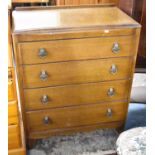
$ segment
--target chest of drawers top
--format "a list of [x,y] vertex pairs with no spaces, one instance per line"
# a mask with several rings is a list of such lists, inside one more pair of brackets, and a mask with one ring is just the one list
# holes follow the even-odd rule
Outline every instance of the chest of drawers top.
[[[54,39],[61,38],[78,37],[76,38],[82,37],[112,35],[118,35],[118,33],[126,34],[133,33],[128,31],[115,32],[115,30],[109,32],[109,29],[134,28],[140,27],[140,25],[135,21],[124,13],[118,8],[114,6],[95,5],[93,6],[87,6],[53,7],[43,7],[21,8],[17,8],[13,13],[13,33],[17,35],[23,35],[42,34],[51,35],[56,34]],[[33,40],[42,40],[47,39],[45,36],[38,36]],[[28,38],[25,38],[25,40],[32,40],[32,37]],[[65,33],[69,34],[66,37]],[[90,31],[92,33],[86,33]],[[57,35],[60,34],[62,35]]]

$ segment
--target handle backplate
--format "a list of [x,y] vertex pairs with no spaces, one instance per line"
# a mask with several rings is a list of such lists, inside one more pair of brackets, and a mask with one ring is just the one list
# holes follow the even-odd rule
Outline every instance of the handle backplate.
[[43,95],[41,99],[42,104],[47,104],[49,100],[48,96],[47,95]]
[[44,48],[40,48],[38,54],[39,57],[42,58],[46,57],[47,56],[47,52]]
[[113,63],[110,69],[110,71],[112,74],[116,74],[118,71],[118,69],[116,65],[114,64]]
[[113,45],[112,50],[113,53],[118,53],[120,50],[120,46],[116,41]]
[[50,118],[47,116],[46,115],[43,119],[43,124],[48,125],[50,122]]
[[48,76],[47,72],[43,70],[42,70],[40,74],[40,79],[43,81],[47,80]]
[[112,117],[113,113],[112,114],[112,109],[110,108],[108,108],[106,114],[107,117]]
[[114,96],[115,94],[115,92],[114,88],[109,88],[108,93],[107,91],[108,96]]

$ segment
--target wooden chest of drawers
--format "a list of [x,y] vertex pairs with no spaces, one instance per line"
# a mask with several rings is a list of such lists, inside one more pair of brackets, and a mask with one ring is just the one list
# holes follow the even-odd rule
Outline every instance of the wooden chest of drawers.
[[121,11],[115,6],[83,6],[79,7],[67,7],[27,8],[18,8],[13,13],[13,24],[14,28],[13,33],[14,48],[18,74],[18,80],[20,88],[20,94],[22,106],[22,111],[24,114],[24,121],[28,139],[34,139],[46,137],[57,134],[65,134],[77,131],[91,130],[99,128],[120,128],[124,125],[126,118],[128,106],[130,99],[130,92],[135,64],[140,31],[140,25]]
[[[15,74],[14,67],[10,67],[9,65],[8,72],[8,76],[9,74],[8,81],[8,155],[25,155],[26,153],[25,145],[25,141],[23,127],[23,123],[21,118],[22,118],[19,111],[16,92]],[[10,58],[12,59],[11,55]],[[9,55],[11,53],[10,51]]]
[[16,88],[15,70],[13,61],[12,52],[13,51],[12,46],[11,33],[10,14],[10,9],[8,12],[8,155],[26,155],[25,140],[24,135],[23,124],[19,110],[18,106],[18,102]]

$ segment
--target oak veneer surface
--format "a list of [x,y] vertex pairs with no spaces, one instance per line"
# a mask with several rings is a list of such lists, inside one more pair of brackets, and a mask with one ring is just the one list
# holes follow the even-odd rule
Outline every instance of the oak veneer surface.
[[8,104],[8,125],[13,125],[18,124],[18,108],[17,101],[15,100],[13,101],[9,101]]
[[124,122],[125,121],[118,121],[120,122],[115,122],[103,123],[87,125],[75,127],[66,128],[56,129],[48,130],[33,132],[28,132],[28,135],[30,139],[39,139],[45,137],[43,138],[47,138],[51,136],[55,136],[55,134],[60,135],[64,135],[64,133],[67,134],[72,134],[78,132],[88,132],[93,130],[102,129],[106,127],[107,128],[119,128],[123,126]]
[[8,79],[8,99],[9,101],[14,100],[16,99],[15,94],[15,93],[14,90],[15,92],[14,87],[14,81],[12,79]]
[[16,65],[17,63],[17,73],[21,99],[22,107],[22,111],[24,115],[24,123],[26,130],[27,139],[36,139],[51,136],[57,134],[66,134],[79,131],[93,130],[99,128],[119,128],[123,126],[125,122],[127,113],[128,105],[130,98],[131,86],[137,53],[140,31],[140,25],[116,7],[112,5],[97,5],[93,6],[79,6],[45,7],[17,8],[13,13],[13,37]]
[[[51,87],[36,89],[25,89],[24,92],[25,103],[25,107],[27,111],[31,110],[42,109],[54,108],[59,107],[77,105],[95,103],[99,103],[104,101],[123,100],[127,100],[130,83],[130,81],[126,80],[120,80],[122,81],[103,82],[87,84],[73,85],[55,87]],[[41,101],[43,95],[47,95],[48,97],[48,102],[44,104]],[[108,92],[110,88],[113,88],[115,92],[113,96],[108,96]]]
[[[111,103],[95,104],[88,105],[69,107],[59,108],[55,109],[38,111],[34,112],[27,112],[26,114],[27,122],[29,132],[40,131],[55,129],[67,128],[85,125],[88,125],[102,123],[119,121],[123,121],[125,116],[125,110],[127,106],[126,102],[115,102]],[[110,106],[111,107],[113,114],[111,117],[107,117],[107,110]],[[49,122],[48,124],[44,124],[44,119],[45,115],[49,117]]]
[[8,151],[8,155],[26,155],[25,148],[24,147],[22,148],[12,149]]
[[26,153],[25,144],[24,133],[22,129],[20,128],[24,128],[21,126],[23,126],[21,122],[20,123],[21,117],[19,112],[19,108],[18,106],[16,93],[15,74],[14,68],[9,66],[8,71],[8,154],[11,155],[25,155]]
[[[59,40],[51,41],[41,42],[19,43],[18,45],[21,53],[22,59],[21,63],[24,64],[35,64],[49,62],[65,61],[72,60],[82,60],[87,59],[104,58],[126,56],[132,56],[134,55],[134,51],[133,46],[129,46],[134,43],[134,36],[123,36],[121,37],[110,37],[104,38],[106,37],[96,38],[91,38],[75,39]],[[120,48],[120,52],[116,53],[112,53],[112,47],[116,39],[119,43]],[[38,54],[40,48],[44,48],[47,52],[47,56],[41,59]],[[31,59],[28,58],[32,57],[31,58]]]
[[48,9],[37,10],[37,8],[32,11],[29,11],[32,9],[26,9],[26,8],[22,10],[13,11],[13,20],[14,32],[23,31],[36,30],[34,31],[41,29],[48,29],[55,30],[53,29],[74,28],[72,29],[79,28],[90,27],[101,26],[105,27],[110,26],[114,27],[119,26],[132,26],[139,27],[140,25],[135,21],[131,18],[125,14],[119,9],[116,7],[103,7],[95,6],[97,7],[88,8],[82,7],[84,8],[76,7],[71,7],[63,8],[59,7],[58,9],[52,7]]
[[[96,82],[113,80],[126,79],[131,78],[131,67],[133,63],[133,61],[130,57],[128,58],[124,57],[126,58],[122,58],[102,59],[86,61],[81,61],[75,62],[77,61],[66,62],[56,63],[52,63],[37,65],[28,65],[23,67],[23,87],[26,88],[35,88],[49,86],[56,86],[60,85],[77,84],[91,82]],[[46,80],[42,80],[40,79],[40,75],[42,71],[46,72],[48,76]],[[117,69],[117,73],[111,73],[111,69],[112,65],[115,65]]]
[[17,116],[18,114],[18,112],[17,101],[10,101],[8,104],[8,116],[11,116],[9,117],[13,116]]
[[12,126],[8,126],[8,149],[14,149],[19,148],[21,144],[20,139],[20,134],[19,125],[10,125]]
[[13,63],[13,50],[11,34],[10,10],[9,9],[8,24],[8,63],[9,61],[8,66],[8,155],[26,155],[25,141],[23,128],[23,124],[21,120],[21,116],[19,111],[17,95],[16,90],[16,86],[15,69]]
[[8,128],[8,155],[26,155],[25,140],[24,135],[23,124],[22,122],[18,122],[20,123],[16,125],[9,125]]
[[8,67],[13,67],[13,63],[12,52],[12,47],[11,34],[11,28],[10,17],[11,19],[10,14],[11,14],[9,9],[8,14]]

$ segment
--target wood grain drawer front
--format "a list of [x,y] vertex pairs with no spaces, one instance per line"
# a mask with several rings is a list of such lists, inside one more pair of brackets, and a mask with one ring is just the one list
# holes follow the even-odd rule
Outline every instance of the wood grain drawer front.
[[[114,57],[125,56],[129,56],[133,55],[134,49],[134,37],[132,36],[126,36],[124,37],[113,37],[97,38],[77,39],[64,40],[48,41],[37,42],[25,43],[19,43],[19,46],[22,58],[22,63],[25,64],[35,64],[40,63],[55,62],[59,61],[78,60],[90,59],[101,58]],[[112,52],[114,51],[112,49],[117,46],[117,42],[120,50]]]
[[28,131],[31,132],[47,130],[52,129],[56,129],[73,127],[77,126],[88,125],[106,122],[111,122],[124,120],[127,107],[127,103],[122,102],[112,102],[114,103],[96,104],[87,105],[71,107],[61,108],[46,110],[39,111],[27,112],[26,116],[27,120]]
[[8,155],[26,155],[26,151],[25,148],[24,148],[20,147],[22,148],[12,149],[8,150]]
[[11,79],[9,79],[8,82],[8,100],[11,101],[16,99],[15,90],[14,81]]
[[17,126],[18,122],[18,108],[17,101],[9,101],[8,104],[8,125],[15,125],[16,124]]
[[11,116],[13,117],[9,117],[8,120],[8,125],[15,125],[19,124],[18,116]]
[[129,78],[131,74],[132,64],[133,60],[132,57],[126,57],[124,58],[100,59],[96,60],[82,61],[76,61],[57,63],[52,63],[36,65],[25,65],[23,68],[23,73],[24,87],[27,88],[43,87],[48,86],[62,85],[80,83],[93,82],[111,80],[122,79]]
[[32,110],[43,109],[59,107],[69,106],[73,105],[77,105],[93,103],[101,103],[107,101],[120,100],[127,99],[130,83],[130,81],[121,80],[119,81],[108,82],[92,83],[88,84],[72,85],[53,87],[51,87],[36,89],[26,89],[24,90],[25,102],[25,106],[26,110]]
[[18,114],[18,110],[17,101],[9,101],[8,104],[8,116],[10,117],[19,115]]
[[19,126],[17,125],[10,125],[12,126],[8,126],[8,149],[14,149],[20,147],[21,143],[20,137]]

